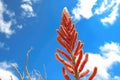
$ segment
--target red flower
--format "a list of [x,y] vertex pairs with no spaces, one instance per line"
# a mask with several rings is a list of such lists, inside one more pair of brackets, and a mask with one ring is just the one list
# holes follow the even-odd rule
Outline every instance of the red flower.
[[[83,77],[87,74],[88,74],[89,70],[87,68],[87,70],[83,72],[84,67],[88,60],[89,54],[84,54],[82,47],[83,47],[83,43],[79,40],[77,40],[78,34],[78,33],[75,28],[75,26],[72,22],[72,20],[67,10],[67,8],[64,8],[62,14],[62,20],[60,25],[60,29],[58,30],[56,30],[58,34],[57,39],[58,42],[65,48],[67,52],[63,51],[59,49],[57,49],[57,53],[55,55],[57,60],[63,64],[65,66],[62,69],[62,70],[65,80],[71,80],[66,71],[67,71],[72,74],[75,78],[77,80],[78,80]],[[97,67],[95,67],[92,74],[89,76],[88,80],[92,80],[95,76],[97,73]],[[61,56],[60,58],[60,54],[66,58],[66,60],[64,60]],[[83,60],[83,55],[85,55],[85,57]]]

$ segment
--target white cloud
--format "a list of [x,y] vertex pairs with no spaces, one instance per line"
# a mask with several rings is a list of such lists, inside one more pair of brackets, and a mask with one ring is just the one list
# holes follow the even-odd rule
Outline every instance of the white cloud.
[[19,29],[22,29],[23,27],[23,25],[17,25],[18,30]]
[[[89,54],[89,59],[87,65],[86,63],[86,68],[88,68],[92,71],[94,66],[97,66],[98,68],[98,72],[96,78],[95,76],[96,79],[94,80],[119,80],[120,78],[120,76],[116,75],[114,75],[114,76],[109,73],[109,72],[107,71],[111,69],[115,67],[111,67],[116,63],[120,63],[120,45],[118,43],[112,42],[110,43],[106,43],[105,45],[100,47],[100,53],[95,54],[95,53],[88,52]],[[114,73],[113,71],[112,73]]]
[[9,14],[10,19],[11,18],[15,16],[15,13],[8,10],[5,11],[5,12],[8,16]]
[[[12,79],[15,80],[20,80],[17,78],[18,77],[14,75],[12,71],[8,70],[12,67],[6,62],[0,62],[0,71],[1,75],[0,73],[0,79],[5,80],[10,80],[12,75]],[[12,64],[17,66],[16,63],[12,63]]]
[[[11,64],[17,68],[19,66],[15,63],[9,63],[5,61],[4,62],[0,62],[0,79],[5,80],[11,80],[11,76],[12,76],[12,80],[19,80],[19,78],[12,72],[16,72],[16,71],[11,65]],[[34,70],[30,73],[29,73],[32,79],[33,80],[40,80],[38,79],[43,80],[44,80],[44,79],[40,73],[38,71]],[[28,80],[29,79],[27,75],[23,75],[23,79],[26,80]]]
[[78,0],[78,4],[77,2],[76,7],[72,10],[73,16],[74,14],[73,18],[77,20],[80,20],[82,16],[83,17],[87,19],[91,18],[93,15],[92,9],[95,4],[97,0]]
[[[107,26],[109,23],[110,25],[114,24],[114,21],[115,23],[117,16],[118,18],[119,14],[118,10],[119,12],[120,0],[110,0],[112,1],[108,0],[103,0],[101,3],[101,5],[100,2],[101,1],[97,2],[98,0],[78,0],[78,4],[77,2],[75,9],[74,7],[72,11],[73,15],[73,19],[78,20],[82,19],[80,18],[82,17],[88,19],[95,15],[98,16],[98,17],[101,22],[103,25]],[[102,15],[104,17],[99,17],[100,16]],[[94,11],[92,10],[94,7]],[[99,7],[99,3],[100,5]]]
[[32,6],[32,0],[22,0],[22,2],[24,2],[28,4],[31,4]]
[[[5,34],[6,37],[9,38],[10,38],[11,35],[14,34],[16,29],[22,29],[23,28],[23,24],[20,22],[18,22],[22,20],[17,20],[17,18],[15,12],[17,11],[10,11],[12,10],[8,9],[9,7],[10,6],[3,2],[5,1],[1,0],[0,0],[0,33]],[[20,14],[22,15],[19,17],[25,17],[26,18],[35,17],[36,15],[35,10],[34,12],[33,6],[34,4],[40,1],[41,0],[24,0],[20,1],[22,2],[20,6],[21,9],[22,7],[22,10]],[[22,19],[24,18],[20,18]]]
[[115,76],[114,79],[115,80],[120,80],[120,77],[119,76]]
[[8,49],[10,49],[4,42],[0,42],[0,49],[10,50]]
[[111,13],[106,17],[102,19],[101,18],[101,22],[105,25],[109,24],[113,24],[116,20],[116,18],[120,15],[118,14],[119,6],[120,3],[116,3],[116,4],[113,8]]
[[0,62],[0,68],[4,69],[8,69],[11,68],[10,64],[11,64],[17,67],[17,64],[15,63],[9,63],[5,61],[4,62]]
[[22,15],[28,17],[35,17],[36,15],[34,11],[32,5],[33,5],[33,1],[35,0],[23,0],[23,4],[21,4],[21,8],[23,9]]
[[40,1],[41,0],[23,0],[21,1],[32,5],[34,3],[36,3]]
[[0,48],[3,48],[5,44],[2,42],[0,42]]
[[[14,12],[12,12],[7,9],[7,5],[2,2],[2,0],[0,0],[0,32],[6,34],[7,38],[8,37],[14,33],[14,30],[11,29],[12,24],[14,24],[13,20],[15,20],[11,17],[15,15]],[[3,14],[7,14],[10,18],[10,20],[9,21],[5,21],[3,15]]]
[[[19,23],[19,20],[17,20],[15,12],[17,11],[10,11],[12,10],[8,9],[9,7],[10,6],[3,2],[5,1],[1,0],[0,0],[0,33],[5,34],[8,39],[12,34],[16,33],[15,32],[15,29],[22,29],[23,27],[23,26],[22,23]],[[26,18],[35,17],[36,15],[36,14],[33,8],[34,3],[36,3],[40,0],[22,0],[22,2],[20,6],[21,9],[22,7],[22,11],[20,12],[23,12],[19,14],[22,14],[21,17],[26,17],[24,18],[28,17]],[[13,27],[16,26],[18,27]],[[21,24],[22,26],[20,26]]]
[[[104,0],[101,5],[100,7],[96,8],[95,12],[93,13],[100,15],[98,14],[103,14],[104,12],[108,10],[115,5],[115,0],[112,0],[111,2],[107,0]],[[109,2],[110,2],[110,3],[109,4]]]

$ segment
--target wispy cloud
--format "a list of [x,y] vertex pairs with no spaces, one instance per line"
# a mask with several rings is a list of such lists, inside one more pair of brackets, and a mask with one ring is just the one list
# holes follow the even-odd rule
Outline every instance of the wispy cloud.
[[[92,72],[93,66],[97,66],[98,68],[98,72],[95,80],[119,80],[120,78],[120,76],[116,75],[113,76],[112,74],[107,71],[115,68],[113,66],[115,63],[118,64],[116,63],[120,64],[120,44],[113,42],[109,43],[106,43],[102,46],[100,48],[100,52],[99,53],[95,53],[87,52],[90,54],[89,57],[88,63],[86,64],[86,68],[89,68]],[[113,72],[112,72],[113,74],[115,73]]]
[[93,16],[93,14],[92,9],[95,4],[97,0],[78,0],[78,4],[77,2],[76,7],[72,10],[73,16],[74,14],[73,18],[77,20],[80,20],[81,18],[82,17],[88,19]]
[[[11,80],[11,75],[12,77],[12,79],[15,80],[19,80],[17,77],[17,75],[16,77],[10,69],[11,69],[11,65],[10,67],[9,63],[5,62],[0,62],[0,71],[1,75],[0,73],[0,79],[5,80]],[[17,68],[17,64],[15,63],[10,63],[16,66]]]
[[[22,29],[23,27],[23,25],[20,21],[19,23],[20,19],[23,20],[21,19],[23,18],[19,18],[19,20],[17,20],[16,15],[17,17],[16,11],[12,10],[13,9],[8,9],[9,7],[8,3],[7,5],[3,0],[0,0],[0,33],[5,34],[7,38],[10,38],[11,35],[15,33],[16,29]],[[21,14],[20,12],[21,17],[25,17],[24,19],[31,18],[31,17],[35,17],[37,13],[36,14],[33,8],[33,5],[39,1],[40,0],[22,0],[21,5],[18,7],[22,8]]]
[[94,13],[99,15],[100,14],[106,13],[104,12],[108,10],[115,5],[115,0],[110,1],[112,2],[109,1],[108,3],[108,0],[104,0],[99,7],[96,8]]
[[[118,10],[119,10],[120,1],[115,1],[113,0],[112,3],[107,6],[110,6],[110,8],[109,7],[107,7],[107,10],[104,10],[104,12],[107,11],[109,9],[112,11],[109,13],[109,15],[101,19],[101,21],[104,25],[113,24],[116,20],[119,15]],[[111,5],[112,4],[112,6]],[[112,9],[111,9],[112,8]]]
[[0,48],[3,48],[5,44],[2,42],[0,42]]
[[17,25],[18,30],[19,29],[22,29],[23,27],[23,25]]
[[10,49],[4,42],[0,42],[0,49],[10,50],[8,49]]
[[[14,29],[13,31],[11,28],[14,23],[14,21],[13,17],[15,14],[15,13],[8,10],[6,4],[3,3],[2,0],[0,0],[0,32],[6,34],[7,38],[8,37],[14,33]],[[10,20],[9,21],[5,21],[4,18],[4,16],[2,15],[7,14],[8,15]]]
[[32,4],[33,6],[33,2],[37,1],[35,0],[23,0],[23,2],[22,0],[23,4],[21,4],[21,8],[23,9],[22,15],[26,17],[35,17],[36,15],[36,14],[33,9]]
[[[73,19],[78,20],[80,20],[82,17],[88,19],[95,15],[96,15],[97,18],[97,15],[101,23],[106,26],[109,24],[112,24],[110,25],[114,24],[114,23],[119,15],[119,14],[118,10],[119,12],[120,1],[118,0],[110,0],[112,1],[108,0],[103,0],[100,5],[100,1],[96,0],[78,0],[78,4],[77,2],[76,7],[74,7],[72,11],[73,15]],[[100,16],[102,15],[104,17],[99,17]]]
[[41,0],[23,0],[21,1],[26,2],[30,4],[36,3],[40,1]]

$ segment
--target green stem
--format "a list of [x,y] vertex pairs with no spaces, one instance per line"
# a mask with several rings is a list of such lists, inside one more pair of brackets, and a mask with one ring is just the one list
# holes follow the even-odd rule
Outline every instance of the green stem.
[[[73,76],[77,79],[75,80],[79,80],[79,73],[76,71],[78,70],[74,68],[75,76]],[[72,57],[72,63],[74,67],[75,65],[75,59],[73,54],[71,55]]]

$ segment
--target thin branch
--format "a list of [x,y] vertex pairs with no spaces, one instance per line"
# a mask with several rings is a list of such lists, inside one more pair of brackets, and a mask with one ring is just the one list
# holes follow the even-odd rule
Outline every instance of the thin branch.
[[26,65],[25,68],[27,77],[28,75],[29,80],[33,80],[32,79],[29,73],[28,68],[28,59],[29,55],[32,50],[32,48],[31,48],[27,51],[26,58]]
[[23,77],[19,70],[18,71],[17,67],[12,64],[10,64],[13,69],[17,72],[20,77],[20,80],[23,80]]
[[11,74],[10,77],[11,79],[9,80],[13,80],[13,78]]
[[44,69],[44,80],[47,80],[47,76],[46,69],[45,65],[43,65]]
[[39,80],[44,80],[40,73],[41,72],[39,72],[35,70],[35,74],[36,74]]

